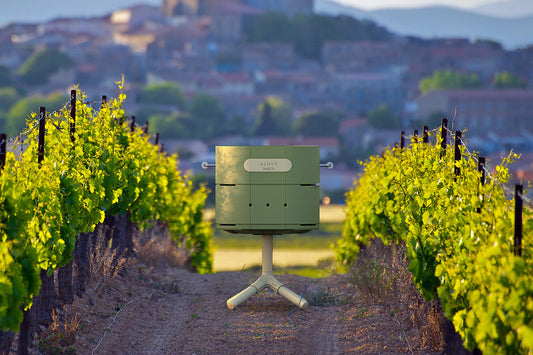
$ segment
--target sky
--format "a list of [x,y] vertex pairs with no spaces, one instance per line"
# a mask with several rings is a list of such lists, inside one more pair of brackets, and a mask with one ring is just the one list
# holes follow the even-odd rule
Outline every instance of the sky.
[[[53,19],[59,17],[66,17],[70,16],[79,17],[85,17],[105,15],[115,10],[141,3],[156,5],[162,4],[162,0],[97,0],[83,1],[61,0],[0,0],[0,27],[11,22],[41,22]],[[455,6],[463,8],[469,8],[497,1],[499,0],[334,0],[342,3],[352,5],[366,10],[382,8],[392,8],[419,7],[437,4]]]
[[144,3],[152,5],[160,5],[163,0],[89,0],[85,1],[81,0],[76,1],[68,0],[0,0],[0,27],[11,22],[41,22],[60,17],[89,17],[105,15],[110,13],[115,10],[131,6],[140,3]]
[[421,7],[435,5],[439,5],[452,6],[467,9],[491,3],[497,2],[499,0],[334,0],[341,3],[350,5],[367,10],[372,10],[382,8],[398,8]]

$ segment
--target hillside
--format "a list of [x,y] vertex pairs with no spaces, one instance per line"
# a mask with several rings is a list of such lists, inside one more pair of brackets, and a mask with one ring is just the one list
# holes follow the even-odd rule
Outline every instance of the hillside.
[[501,1],[496,1],[483,5],[478,6],[473,9],[476,13],[478,13],[490,16],[506,18],[514,18],[528,16],[533,16],[533,3],[529,0],[511,0],[503,1],[499,0]]
[[411,35],[429,39],[437,37],[464,37],[472,40],[479,39],[491,39],[499,42],[507,48],[512,49],[533,44],[530,34],[533,30],[533,15],[517,18],[502,18],[484,15],[451,7],[437,6],[407,9],[391,9],[367,11],[352,7],[343,5],[331,0],[316,0],[315,7],[317,12],[334,15],[341,14],[349,15],[359,19],[368,19],[376,22],[391,31],[401,35]]

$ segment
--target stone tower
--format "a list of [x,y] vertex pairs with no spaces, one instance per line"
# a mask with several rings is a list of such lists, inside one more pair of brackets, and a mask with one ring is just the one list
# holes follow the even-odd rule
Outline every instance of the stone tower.
[[181,16],[190,16],[197,15],[199,11],[200,5],[201,0],[163,0],[161,7],[162,12],[168,17]]

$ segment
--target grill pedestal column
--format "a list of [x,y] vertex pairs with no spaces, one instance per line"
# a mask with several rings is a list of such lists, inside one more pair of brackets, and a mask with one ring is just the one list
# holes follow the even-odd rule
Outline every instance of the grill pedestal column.
[[307,301],[303,297],[298,295],[279,282],[273,275],[273,235],[262,235],[262,274],[253,284],[228,300],[227,305],[229,309],[233,309],[254,295],[269,287],[277,293],[280,294],[303,310],[307,309],[309,305]]

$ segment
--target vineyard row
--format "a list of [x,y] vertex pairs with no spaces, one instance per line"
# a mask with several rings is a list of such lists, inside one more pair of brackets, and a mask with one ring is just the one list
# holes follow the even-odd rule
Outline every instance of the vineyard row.
[[[455,134],[455,146],[447,146],[446,141],[449,132],[444,121],[442,126],[434,131],[439,138],[430,144],[428,137],[434,133],[425,128],[421,145],[415,133],[408,148],[402,140],[398,146],[388,149],[380,156],[374,156],[364,164],[364,170],[353,188],[347,195],[347,213],[342,237],[336,248],[338,260],[348,267],[356,258],[361,246],[369,243],[374,238],[379,238],[386,243],[401,243],[406,245],[409,267],[416,285],[427,300],[439,298],[446,317],[453,322],[467,349],[478,349],[487,354],[514,353],[529,353],[533,348],[533,273],[531,236],[533,231],[532,211],[528,208],[522,210],[522,186],[517,187],[514,199],[507,199],[509,173],[508,164],[519,157],[512,153],[491,171],[485,168],[485,160],[468,151],[460,131]],[[522,240],[522,233],[527,237]]]
[[[23,141],[15,140],[16,147],[6,152],[6,135],[0,137],[0,344],[5,343],[9,333],[41,321],[40,312],[51,313],[56,292],[66,302],[72,299],[73,291],[83,290],[84,275],[91,262],[89,258],[99,243],[105,246],[111,243],[115,255],[124,256],[133,253],[133,228],[145,229],[155,223],[165,226],[180,248],[187,250],[190,267],[201,273],[212,271],[211,226],[203,220],[203,209],[207,193],[205,188],[193,189],[191,181],[178,170],[176,155],[169,156],[150,142],[144,130],[136,126],[133,120],[128,123],[121,105],[127,96],[123,92],[123,82],[119,82],[120,95],[108,102],[106,97],[98,110],[86,103],[86,95],[78,90],[72,90],[70,104],[57,111],[47,114],[45,108],[28,119]],[[72,270],[73,264],[78,278],[73,286]],[[54,283],[54,271],[57,272],[57,292]],[[98,241],[97,234],[103,235],[103,240]],[[39,310],[31,313],[32,305]],[[37,319],[30,319],[30,313]],[[23,341],[22,348],[28,347]]]

